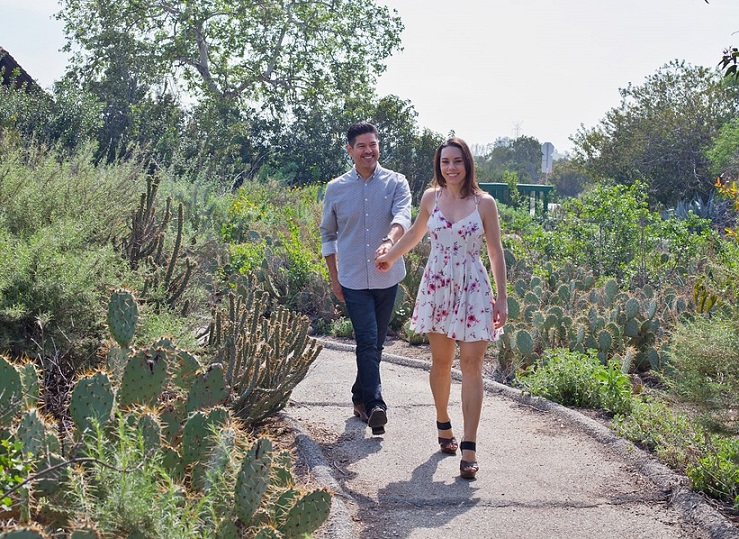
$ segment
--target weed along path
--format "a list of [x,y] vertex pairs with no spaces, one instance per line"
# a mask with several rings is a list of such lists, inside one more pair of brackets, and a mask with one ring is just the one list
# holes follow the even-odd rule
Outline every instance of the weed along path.
[[[529,399],[500,384],[488,384],[478,439],[479,474],[474,482],[459,478],[459,456],[442,455],[436,442],[435,415],[424,362],[398,356],[385,356],[382,368],[383,393],[389,409],[385,435],[373,436],[366,425],[353,416],[349,391],[355,372],[353,347],[328,342],[305,379],[295,389],[285,414],[298,431],[298,451],[316,478],[334,491],[333,515],[315,535],[316,539],[444,538],[495,539],[724,538],[739,537],[739,531],[688,488],[685,480],[586,416],[538,399]],[[450,411],[457,438],[462,438],[459,378],[453,382]]]

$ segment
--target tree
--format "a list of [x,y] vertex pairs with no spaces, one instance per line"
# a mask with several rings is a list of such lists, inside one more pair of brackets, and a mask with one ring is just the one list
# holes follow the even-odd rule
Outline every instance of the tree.
[[736,89],[723,83],[717,71],[702,67],[693,67],[678,61],[672,61],[647,78],[642,86],[630,85],[620,91],[622,99],[619,107],[611,109],[597,127],[590,129],[581,128],[572,139],[575,144],[574,153],[585,165],[587,172],[595,178],[610,178],[620,184],[631,185],[638,179],[647,183],[651,202],[671,204],[682,198],[705,197],[714,186],[708,160],[705,153],[722,124],[739,111]]
[[[374,78],[385,70],[384,60],[399,47],[402,24],[397,15],[371,1],[361,3],[351,0],[265,0],[257,2],[242,0],[118,0],[63,0],[59,18],[64,21],[68,52],[75,52],[68,78],[98,97],[104,107],[104,126],[99,135],[101,150],[112,160],[131,142],[154,148],[159,158],[173,155],[176,151],[212,165],[218,160],[219,177],[236,183],[266,165],[280,169],[299,184],[321,177],[336,164],[336,149],[330,148],[322,133],[334,133],[335,121],[354,99],[374,100]],[[174,148],[172,133],[186,125],[181,149]],[[188,119],[172,108],[171,104],[190,109]],[[148,119],[157,124],[155,129],[145,129]],[[319,147],[318,155],[306,155]],[[286,164],[276,161],[287,156]]]
[[384,166],[403,173],[408,180],[415,203],[420,201],[421,196],[433,177],[433,158],[435,150],[444,140],[443,136],[425,128],[420,134],[417,122],[417,113],[411,103],[391,94],[379,100],[372,117],[380,132],[382,153],[381,160]]
[[477,158],[478,173],[481,182],[503,182],[504,172],[515,172],[519,183],[538,183],[542,159],[541,144],[537,139],[527,136],[521,136],[515,139],[505,137],[497,139],[484,155]]
[[594,183],[590,176],[584,172],[582,165],[578,162],[570,158],[566,158],[554,161],[552,174],[549,176],[548,181],[555,189],[555,194],[559,200],[566,198],[576,197]]
[[78,54],[73,57],[74,66],[84,79],[96,79],[106,68],[105,63],[117,55],[125,59],[143,84],[173,82],[198,97],[203,95],[263,104],[274,111],[285,112],[290,104],[303,100],[330,99],[334,96],[352,93],[352,88],[364,87],[386,68],[382,62],[400,46],[401,20],[386,8],[373,2],[304,0],[279,1],[215,0],[178,1],[146,0],[62,0],[63,8],[58,17],[65,22],[68,52],[77,49]]

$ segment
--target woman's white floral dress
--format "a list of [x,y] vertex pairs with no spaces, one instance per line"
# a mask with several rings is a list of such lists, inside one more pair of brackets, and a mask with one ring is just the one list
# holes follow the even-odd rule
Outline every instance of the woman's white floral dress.
[[478,197],[474,212],[454,223],[449,222],[439,209],[437,200],[428,221],[428,229],[431,240],[431,251],[420,285],[410,327],[418,333],[440,333],[458,341],[468,342],[497,340],[499,331],[494,328],[492,317],[494,298],[488,273],[480,257],[484,236],[483,223],[477,207]]

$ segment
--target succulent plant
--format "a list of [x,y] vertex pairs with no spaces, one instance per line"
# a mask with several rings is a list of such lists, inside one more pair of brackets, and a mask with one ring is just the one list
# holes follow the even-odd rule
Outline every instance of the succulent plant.
[[9,426],[16,415],[21,409],[23,402],[23,387],[21,375],[17,368],[7,357],[0,355],[0,427]]
[[69,409],[70,415],[75,425],[78,435],[93,430],[93,420],[103,428],[110,419],[113,410],[114,398],[114,392],[110,379],[105,372],[96,372],[80,377],[76,382],[71,394]]
[[117,289],[111,294],[108,305],[107,320],[109,329],[113,338],[121,348],[126,348],[130,346],[133,340],[135,329],[139,316],[139,312],[137,303],[133,293],[128,290],[122,289]]

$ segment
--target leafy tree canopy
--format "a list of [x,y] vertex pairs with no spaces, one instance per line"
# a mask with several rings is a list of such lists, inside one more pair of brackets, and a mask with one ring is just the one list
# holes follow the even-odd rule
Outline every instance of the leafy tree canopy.
[[528,136],[521,136],[514,139],[506,137],[498,138],[493,144],[488,146],[484,155],[477,157],[476,162],[478,175],[481,182],[504,182],[504,172],[515,172],[519,183],[538,183],[542,160],[541,144],[536,138]]
[[131,0],[62,0],[62,9],[58,16],[64,23],[68,41],[67,50],[77,52],[73,59],[74,67],[83,80],[96,80],[102,76],[112,58],[122,58],[144,83],[174,82],[196,96],[204,95],[261,103],[283,112],[287,104],[303,100],[313,101],[349,93],[355,88],[371,83],[385,68],[383,62],[400,44],[401,20],[385,7],[370,1],[340,0],[267,0],[256,2],[244,0],[199,0],[193,1]]
[[722,125],[737,113],[739,106],[735,87],[724,83],[717,70],[687,65],[681,61],[672,61],[661,68],[640,86],[631,85],[620,91],[622,99],[619,106],[608,111],[597,127],[590,129],[581,128],[573,137],[575,156],[584,161],[587,173],[596,178],[610,178],[621,184],[630,185],[639,179],[646,183],[651,202],[670,204],[682,198],[705,197],[712,189],[714,184],[706,152]]

